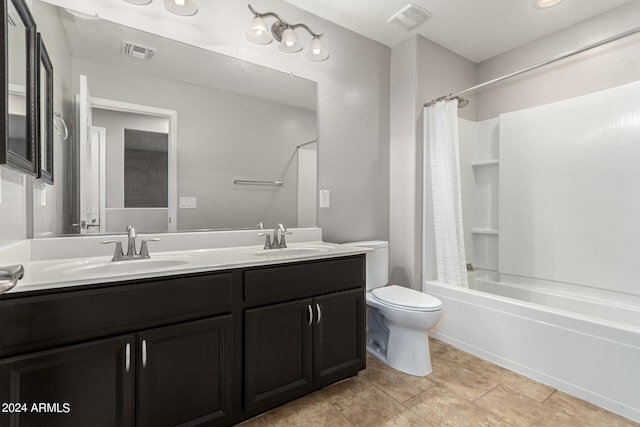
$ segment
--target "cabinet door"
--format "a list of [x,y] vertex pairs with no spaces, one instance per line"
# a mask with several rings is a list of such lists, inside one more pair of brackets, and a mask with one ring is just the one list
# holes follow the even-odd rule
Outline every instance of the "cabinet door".
[[232,405],[233,329],[231,314],[208,319],[159,328],[138,333],[137,365],[138,373],[137,405],[139,426],[173,426],[186,424],[190,426],[201,425],[221,425],[228,424]]
[[313,382],[312,359],[312,299],[305,299],[287,303],[277,304],[245,311],[245,374],[246,410],[253,410],[283,401],[311,387]]
[[314,340],[314,380],[317,385],[327,384],[356,373],[365,367],[365,313],[364,290],[361,288],[353,290],[340,292],[314,298],[315,321]]
[[0,425],[16,427],[95,426],[134,426],[134,389],[133,354],[135,343],[134,334],[6,359],[0,361],[0,413]]

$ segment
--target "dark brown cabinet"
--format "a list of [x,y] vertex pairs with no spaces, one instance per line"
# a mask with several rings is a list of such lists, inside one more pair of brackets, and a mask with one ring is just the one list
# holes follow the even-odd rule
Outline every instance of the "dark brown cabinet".
[[365,365],[366,352],[365,345],[366,341],[365,306],[363,288],[346,291],[313,298],[316,310],[314,333],[314,380],[317,385],[327,385],[344,378],[346,374],[364,369]]
[[245,313],[245,370],[246,404],[247,409],[252,410],[272,405],[290,397],[296,396],[313,386],[313,327],[310,318],[312,299],[296,301],[248,310]]
[[134,370],[131,363],[135,344],[135,334],[128,335],[11,358],[0,361],[0,401],[3,406],[0,412],[0,425],[17,427],[64,426],[132,426],[134,421]]
[[[280,287],[290,290],[289,295],[304,294],[317,294],[315,296],[278,304],[273,304],[245,310],[245,395],[246,409],[252,414],[299,396],[309,391],[353,375],[365,367],[365,309],[363,279],[358,280],[358,261],[352,260],[346,263],[303,265],[274,268],[269,271],[254,272],[254,282],[260,282],[256,278],[267,274],[274,281],[271,286],[276,289]],[[316,289],[311,285],[320,278],[319,284],[325,279],[323,268],[334,269],[332,285],[339,283],[348,290],[321,295],[321,286]],[[298,281],[300,286],[294,287],[289,281]]]
[[224,426],[231,425],[329,384],[354,375],[365,367],[364,256],[347,257],[123,282],[0,296],[0,388],[0,424],[15,427],[38,426]]
[[3,402],[18,403],[0,414],[0,424],[18,427],[36,426],[174,426],[189,422],[193,425],[223,425],[230,420],[231,404],[232,324],[230,315],[158,328],[124,336],[8,359],[0,361],[0,394]]
[[174,426],[189,423],[189,425],[221,425],[230,420],[232,401],[232,380],[231,376],[233,359],[232,344],[233,325],[231,315],[224,316],[149,330],[137,334],[138,353],[137,362],[137,410],[139,426]]

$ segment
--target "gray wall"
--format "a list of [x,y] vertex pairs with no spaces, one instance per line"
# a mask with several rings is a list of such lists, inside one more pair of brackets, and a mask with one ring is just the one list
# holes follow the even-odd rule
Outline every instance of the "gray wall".
[[[478,121],[496,117],[501,113],[509,112],[570,98],[636,81],[640,78],[640,44],[636,35],[559,62],[491,87],[478,93]],[[478,66],[478,81],[484,82],[538,63],[560,54],[604,39],[631,29],[637,27],[640,14],[640,1],[632,1],[609,12],[543,38],[485,61]]]
[[[474,63],[420,36],[414,36],[393,48],[392,55],[391,142],[390,178],[391,182],[390,199],[390,254],[391,282],[420,288],[422,274],[422,224],[423,124],[423,103],[450,92],[452,87],[467,87],[476,83],[476,67]],[[464,114],[474,114],[474,109],[469,109]]]

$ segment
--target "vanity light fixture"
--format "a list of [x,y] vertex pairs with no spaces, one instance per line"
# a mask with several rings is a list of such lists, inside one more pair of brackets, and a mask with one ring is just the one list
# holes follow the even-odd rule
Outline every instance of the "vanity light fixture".
[[538,9],[542,9],[549,8],[558,4],[562,2],[564,0],[533,0],[533,7]]
[[[166,10],[174,14],[181,16],[190,16],[194,15],[198,12],[198,8],[192,0],[164,0],[164,5]],[[145,5],[150,4],[153,0],[123,0],[129,3],[137,5]]]
[[197,7],[192,0],[164,0],[164,5],[167,10],[172,13],[181,16],[190,16],[195,15],[198,11]]
[[[320,39],[324,33],[314,33],[306,24],[300,23],[294,24],[290,24],[274,12],[258,13],[249,3],[248,7],[254,17],[245,35],[248,40],[256,44],[269,44],[275,38],[279,43],[279,50],[289,53],[299,52],[302,48],[295,31],[296,28],[304,28],[312,37],[309,49],[306,54],[307,59],[314,62],[319,62],[325,60],[330,56]],[[266,25],[263,18],[273,16],[276,20],[269,30]]]

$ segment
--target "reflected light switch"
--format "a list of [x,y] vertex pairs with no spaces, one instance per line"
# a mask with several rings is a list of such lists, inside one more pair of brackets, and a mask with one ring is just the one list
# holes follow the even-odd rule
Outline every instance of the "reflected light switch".
[[329,208],[330,206],[330,191],[328,190],[320,190],[320,195],[319,199],[320,204],[320,208]]
[[180,197],[179,200],[179,208],[189,209],[193,209],[197,208],[197,198],[195,197]]

